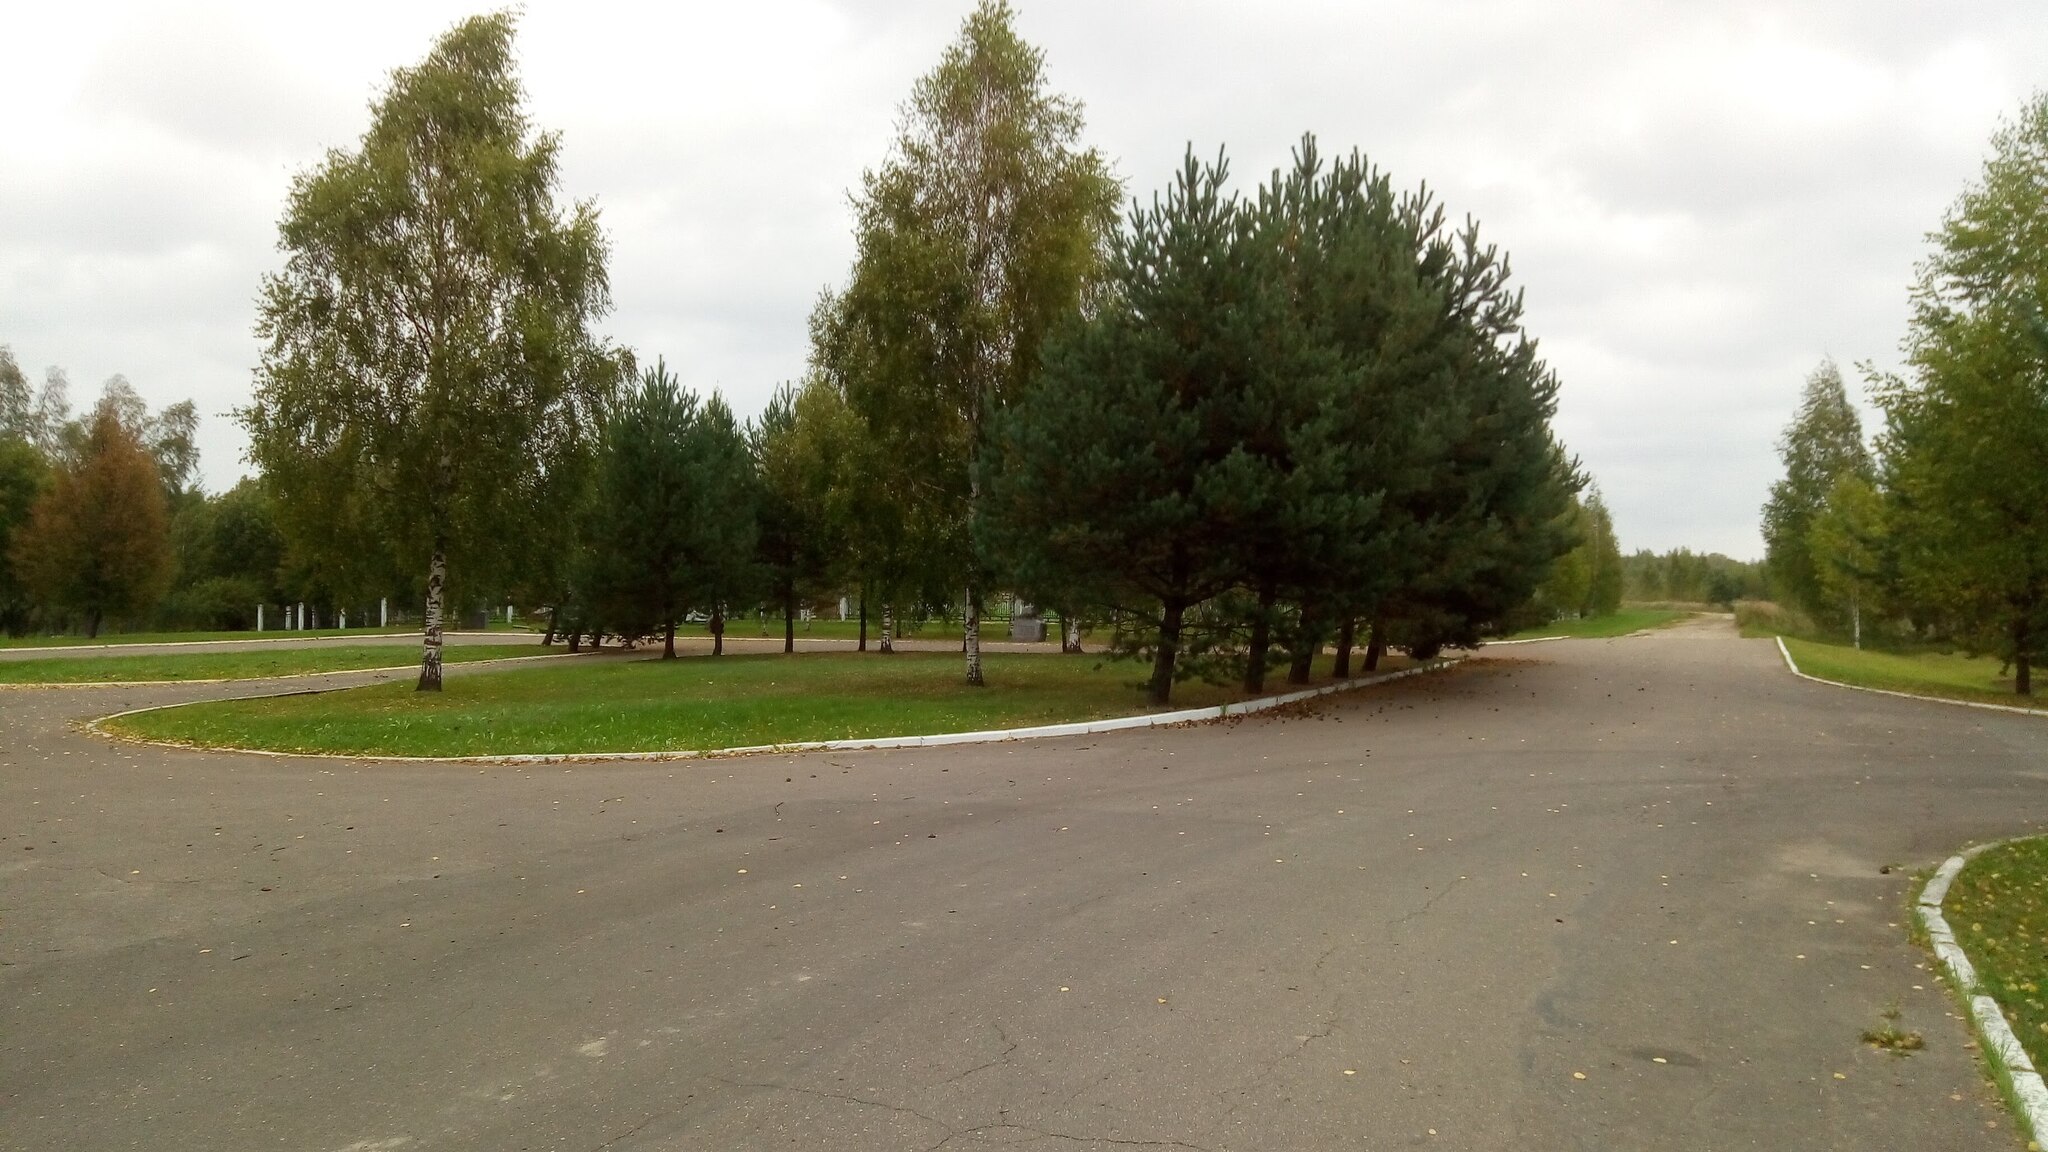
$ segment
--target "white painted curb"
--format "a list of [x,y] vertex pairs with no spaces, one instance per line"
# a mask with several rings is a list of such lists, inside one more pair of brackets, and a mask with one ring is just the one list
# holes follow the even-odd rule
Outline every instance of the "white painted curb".
[[1775,639],[1785,664],[1790,672],[1799,678],[1844,689],[1906,699],[1991,711],[2048,718],[2048,710],[1970,701],[1861,686],[1814,676],[1800,671],[1781,635]]
[[[128,710],[95,719],[84,726],[86,732],[123,743],[157,747],[293,759],[320,759],[372,762],[437,764],[545,764],[580,762],[691,760],[755,754],[914,748],[1052,738],[1215,721],[1274,709],[1316,698],[1398,680],[1451,667],[1464,658],[1451,656],[1394,672],[1355,678],[1317,688],[1217,706],[1099,720],[985,731],[805,742],[699,750],[419,757],[290,752],[216,747],[137,739],[107,733],[100,725],[127,716],[219,701],[200,700]],[[318,694],[322,689],[233,697],[244,700]]]
[[1941,906],[1951,884],[1970,858],[1997,845],[1987,843],[1948,858],[1925,887],[1918,901],[1918,912],[1938,956],[1958,991],[1967,999],[1973,1020],[1988,1051],[1994,1053],[2005,1069],[2029,1132],[2037,1142],[2048,1134],[2048,1087],[2013,1033],[1996,999],[1980,991],[1976,972],[1942,914]]

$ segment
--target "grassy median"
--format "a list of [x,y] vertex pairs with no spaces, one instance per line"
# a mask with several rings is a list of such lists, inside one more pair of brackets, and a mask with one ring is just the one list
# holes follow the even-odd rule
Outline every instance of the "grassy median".
[[1945,918],[1977,971],[1983,990],[1999,1002],[2014,1032],[2038,1068],[2048,1056],[2048,839],[2034,838],[1998,846],[1973,858],[1953,883],[1942,905]]
[[[138,714],[107,724],[114,734],[216,746],[307,752],[414,756],[698,750],[822,740],[970,731],[1145,713],[1142,665],[1087,656],[986,654],[987,688],[966,687],[957,653],[908,652],[891,655],[818,652],[796,654],[692,656],[669,661],[612,657],[450,678],[440,695],[415,694],[407,684],[390,684],[325,694],[212,703]],[[1176,687],[1171,709],[1217,705],[1240,697],[1236,690],[1188,681]],[[1284,674],[1275,672],[1267,690],[1285,692]]]
[[1563,619],[1518,633],[1508,639],[1522,639],[1556,637],[1575,638],[1612,638],[1631,634],[1638,631],[1668,626],[1693,615],[1681,610],[1654,608],[1624,608],[1606,616],[1583,619]]
[[[306,648],[254,646],[242,651],[137,655],[55,656],[0,660],[0,685],[258,679],[282,676],[417,665],[421,654],[417,645],[382,644],[353,646],[335,645]],[[443,648],[444,663],[459,663],[561,653],[529,641],[520,644],[454,645]]]
[[1801,671],[1816,677],[1864,687],[2031,708],[2044,707],[2048,702],[2015,694],[2009,668],[2002,670],[1999,660],[1945,652],[1890,653],[1786,637],[1783,641]]

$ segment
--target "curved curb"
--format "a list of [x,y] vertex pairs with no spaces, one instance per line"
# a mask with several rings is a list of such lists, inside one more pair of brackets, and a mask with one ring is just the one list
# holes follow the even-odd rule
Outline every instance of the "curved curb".
[[[420,665],[415,662],[405,665],[362,668],[342,668],[311,672],[258,676],[177,679],[173,680],[0,682],[0,690],[67,690],[101,688],[167,687],[193,685],[249,683],[318,678],[330,676],[407,671],[417,669]],[[529,656],[498,657],[484,660],[444,662],[444,667],[476,666],[533,661],[594,654],[590,652],[568,652],[546,653]],[[276,693],[237,698],[255,699],[267,695],[287,695],[300,693]]]
[[[692,760],[770,753],[874,750],[1020,741],[1217,721],[1279,708],[1308,700],[1450,668],[1465,658],[1452,656],[1389,673],[1355,678],[1322,687],[1216,706],[1098,720],[970,732],[803,742],[697,750],[492,755],[430,757],[294,752],[214,746],[132,738],[108,732],[100,726],[123,717],[222,701],[198,700],[128,710],[96,718],[82,726],[86,732],[120,743],[173,749],[290,759],[312,759],[411,764],[547,764],[577,762]],[[250,700],[321,694],[345,689],[312,689],[258,694],[231,699]]]
[[1572,637],[1559,635],[1516,639],[1489,640],[1482,642],[1477,651],[1489,647],[1529,644],[1571,639]]
[[1937,955],[1959,993],[1964,996],[1987,1053],[1992,1055],[2005,1071],[2023,1121],[2036,1141],[2048,1134],[2048,1087],[2012,1031],[1996,999],[1981,991],[1975,969],[1954,936],[1940,908],[1950,886],[1970,858],[1999,845],[1995,843],[1976,846],[1946,860],[1924,888],[1916,906]]
[[1958,699],[1862,686],[1815,676],[1800,670],[1781,636],[1776,636],[1775,640],[1786,667],[1794,676],[1813,682],[1850,690],[1906,699],[1991,711],[2048,718],[2048,708],[2029,708]]

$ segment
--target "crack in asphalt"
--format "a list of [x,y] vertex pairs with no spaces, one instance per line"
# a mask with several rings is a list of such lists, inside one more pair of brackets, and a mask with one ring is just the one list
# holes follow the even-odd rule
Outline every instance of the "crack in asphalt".
[[1005,1030],[1000,1023],[991,1023],[999,1039],[1005,1046],[1004,1050],[992,1059],[963,1071],[938,1082],[932,1087],[940,1087],[957,1083],[981,1071],[1008,1063],[1009,1057],[1017,1051],[1019,1044],[1009,1038]]
[[915,1117],[950,1132],[956,1131],[952,1125],[912,1108],[889,1103],[884,1101],[769,1082],[738,1081],[720,1077],[713,1077],[714,1082],[733,1087],[780,1091],[878,1108]]
[[[1332,1036],[1342,1021],[1342,993],[1333,993],[1327,1010],[1322,1013],[1318,1024],[1295,1043],[1294,1047],[1273,1059],[1256,1074],[1241,1084],[1218,1091],[1215,1095],[1218,1103],[1225,1105],[1225,1111],[1212,1127],[1219,1125],[1233,1117],[1249,1092],[1276,1074],[1283,1065],[1301,1056],[1314,1042]],[[1328,990],[1322,971],[1325,964],[1344,946],[1341,941],[1326,948],[1311,967],[1309,975],[1313,982]]]
[[1193,1150],[1193,1152],[1211,1152],[1207,1147],[1179,1140],[1146,1140],[1084,1135],[1059,1132],[1011,1122],[1003,1122],[957,1130],[923,1152],[937,1152],[953,1141],[962,1137],[979,1140],[981,1134],[1006,1131],[1028,1133],[1030,1138],[1019,1143],[1030,1143],[1042,1140],[1058,1140],[1076,1143],[1090,1143],[1124,1147],[1177,1148]]
[[1450,882],[1440,891],[1435,894],[1418,907],[1385,922],[1383,928],[1390,929],[1406,925],[1410,921],[1425,915],[1432,911],[1435,905],[1450,894],[1459,884],[1465,882],[1461,879]]
[[[1006,1131],[1027,1133],[1031,1136],[1024,1144],[1041,1140],[1058,1140],[1076,1143],[1092,1143],[1123,1147],[1180,1148],[1198,1152],[1212,1152],[1207,1147],[1185,1141],[1168,1139],[1131,1139],[1060,1132],[1007,1121],[960,1128],[915,1109],[881,1100],[769,1082],[740,1081],[714,1076],[713,1081],[731,1087],[780,1091],[878,1108],[910,1116],[934,1125],[945,1131],[945,1136],[924,1152],[938,1152],[947,1145],[963,1137],[978,1140],[982,1134]],[[614,1138],[611,1144],[633,1133],[628,1132]],[[1012,1052],[1017,1045],[1006,1040]],[[656,1119],[651,1117],[642,1127]]]

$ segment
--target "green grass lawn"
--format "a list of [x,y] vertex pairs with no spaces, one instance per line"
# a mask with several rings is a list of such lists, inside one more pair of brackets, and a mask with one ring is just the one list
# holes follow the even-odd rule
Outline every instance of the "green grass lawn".
[[[347,629],[315,629],[287,631],[274,628],[261,632],[251,630],[103,633],[96,638],[74,635],[0,637],[0,648],[79,647],[261,640],[272,641],[280,640],[420,634],[421,628],[417,622],[387,627],[359,627]],[[496,619],[485,630],[492,632],[539,635],[541,631],[525,621],[508,624]],[[450,626],[449,632],[472,631]]]
[[357,636],[377,636],[420,632],[418,625],[383,628],[322,629],[297,631],[268,630],[260,633],[253,631],[199,631],[132,633],[102,633],[97,639],[76,635],[0,637],[0,648],[73,647],[252,640],[271,640]]
[[[990,654],[984,658],[989,687],[974,690],[962,682],[960,657],[950,653],[814,653],[682,657],[672,661],[612,658],[450,678],[440,695],[419,695],[402,683],[315,695],[210,703],[131,716],[107,724],[116,734],[219,746],[377,755],[458,755],[699,750],[793,742],[970,731],[1145,713],[1142,686],[1148,667],[1089,656]],[[1171,709],[1221,704],[1240,697],[1236,690],[1186,681],[1175,688]],[[1269,680],[1268,692],[1287,691],[1283,669]],[[1318,683],[1327,683],[1328,660],[1319,669]]]
[[[313,648],[259,647],[233,652],[176,653],[159,655],[61,656],[0,661],[0,684],[38,684],[229,679],[257,679],[278,676],[402,666],[419,661],[420,649],[403,645],[335,645]],[[517,644],[481,644],[444,647],[443,662],[454,663],[542,655],[566,651],[562,648],[546,649],[531,641]]]
[[1543,626],[1518,633],[1507,639],[1520,639],[1544,637],[1592,638],[1608,638],[1626,635],[1640,630],[1663,627],[1688,617],[1693,613],[1674,609],[1625,607],[1610,615],[1587,619],[1562,619]]
[[1970,860],[1952,885],[1943,905],[1943,913],[1960,944],[1971,959],[1985,991],[2000,1003],[2014,1032],[2038,1068],[2048,1056],[2048,839],[2032,838],[1996,847]]
[[1874,651],[1787,637],[1783,640],[1802,673],[1853,685],[2024,707],[2043,707],[2037,699],[2014,694],[2010,675],[2001,675],[1998,660],[1953,653],[1928,652],[1905,654]]

